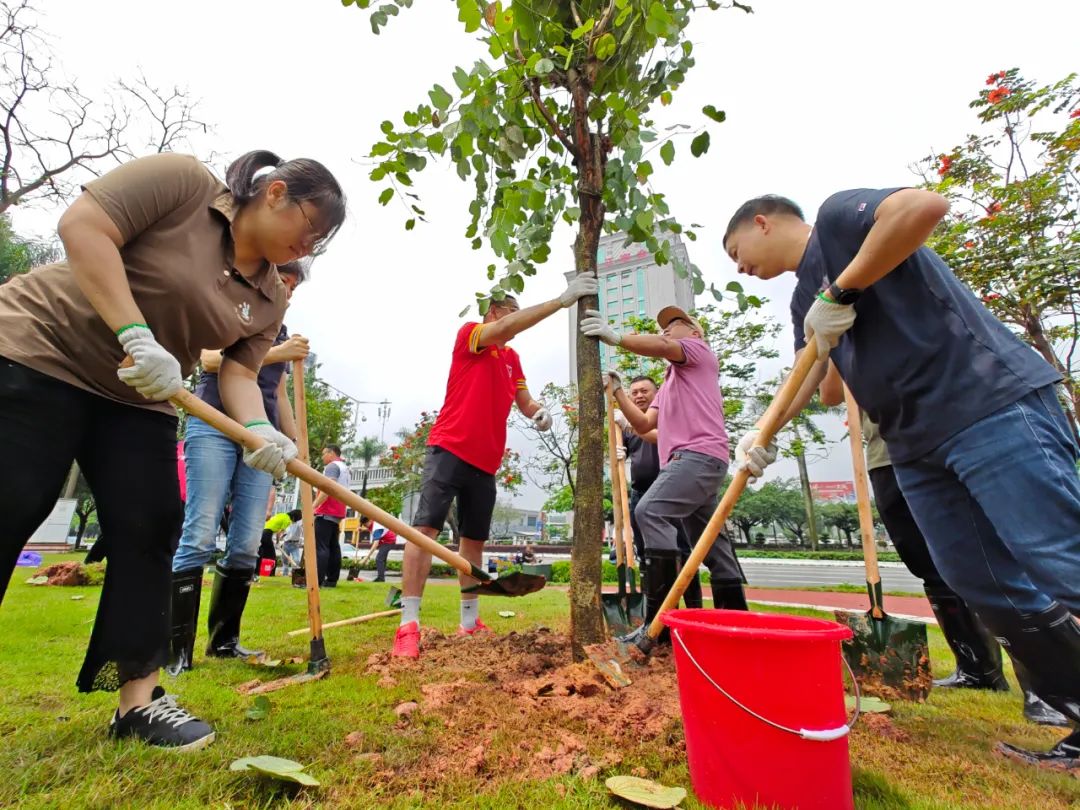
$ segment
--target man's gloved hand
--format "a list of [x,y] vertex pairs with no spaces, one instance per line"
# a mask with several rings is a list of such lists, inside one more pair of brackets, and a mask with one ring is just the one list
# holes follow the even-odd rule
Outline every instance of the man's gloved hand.
[[581,319],[579,328],[581,332],[587,336],[596,338],[609,345],[616,346],[622,342],[622,336],[612,328],[597,310],[586,310],[585,317]]
[[584,296],[597,294],[598,290],[598,282],[596,276],[591,274],[579,274],[569,282],[567,287],[558,299],[562,307],[566,308],[571,306]]
[[807,345],[814,339],[817,343],[817,351],[819,359],[827,357],[831,349],[837,345],[840,338],[854,324],[856,317],[854,306],[840,304],[825,300],[819,295],[815,300],[804,319],[804,332]]
[[550,429],[552,425],[552,419],[550,413],[545,407],[541,407],[535,412],[531,418],[535,425],[537,430],[542,432]]
[[287,463],[298,455],[298,450],[295,444],[283,434],[276,430],[268,421],[254,421],[244,426],[266,440],[266,444],[256,450],[244,449],[243,462],[254,469],[269,473],[276,479],[284,478]]
[[613,397],[622,387],[621,376],[615,371],[609,370],[605,372],[606,378],[605,387],[608,388]]
[[613,417],[617,426],[624,431],[630,429],[629,423],[622,411],[616,408]]
[[143,324],[132,324],[119,330],[117,337],[125,352],[134,361],[131,366],[120,368],[117,373],[119,379],[136,390],[146,398],[155,401],[167,400],[183,388],[182,374],[179,362],[155,339],[149,327]]
[[616,458],[620,461],[624,461],[626,457],[626,451],[625,446],[619,445],[616,448]]
[[753,447],[760,433],[759,428],[753,428],[742,436],[736,447],[734,471],[745,469],[749,472],[751,478],[756,479],[762,476],[766,467],[777,459],[777,447],[774,441],[763,447]]

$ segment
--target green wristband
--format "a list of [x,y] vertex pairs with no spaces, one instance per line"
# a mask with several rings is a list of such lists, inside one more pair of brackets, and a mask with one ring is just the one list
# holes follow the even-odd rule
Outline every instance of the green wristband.
[[118,337],[127,330],[135,328],[144,328],[149,329],[148,325],[144,323],[130,323],[115,331],[115,335]]
[[257,425],[262,425],[273,426],[270,422],[266,420],[253,420],[244,424],[244,428],[250,428]]
[[830,304],[832,304],[840,306],[839,302],[835,301],[831,298],[827,296],[826,291],[822,291],[817,294],[816,298]]

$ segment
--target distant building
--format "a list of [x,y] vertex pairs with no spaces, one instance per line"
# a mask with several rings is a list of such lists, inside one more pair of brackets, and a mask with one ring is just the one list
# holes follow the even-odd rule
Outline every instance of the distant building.
[[[687,310],[694,307],[693,287],[689,275],[682,277],[674,270],[676,261],[688,269],[690,262],[684,243],[677,234],[666,234],[662,237],[671,245],[672,262],[662,266],[657,265],[644,245],[634,243],[624,246],[627,234],[621,233],[601,235],[597,258],[600,310],[620,330],[629,329],[628,321],[631,316],[642,318],[654,317],[662,307],[673,304]],[[577,340],[575,310],[571,307],[569,319],[570,379],[576,381],[576,346]],[[615,356],[615,348],[600,344],[601,369],[607,369]],[[573,276],[573,271],[566,273],[568,279]]]

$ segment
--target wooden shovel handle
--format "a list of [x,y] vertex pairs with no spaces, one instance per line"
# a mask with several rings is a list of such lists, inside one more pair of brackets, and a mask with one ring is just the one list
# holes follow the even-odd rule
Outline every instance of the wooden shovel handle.
[[[866,579],[873,602],[876,585],[881,582],[876,550],[873,521],[861,424],[861,411],[851,392],[845,384],[844,389],[857,503],[860,529],[866,572]],[[877,613],[882,613],[882,605],[872,603],[871,610],[876,618],[880,618]]]
[[[633,531],[629,506],[629,497],[627,490],[625,460],[618,462],[618,484],[621,495],[621,508],[623,520],[623,540],[625,547],[625,560],[628,568],[636,568],[636,563],[633,539]],[[616,430],[616,450],[624,449],[623,434],[621,430]]]
[[621,481],[618,471],[616,436],[619,432],[618,427],[614,419],[614,398],[609,386],[606,390],[606,408],[608,432],[608,443],[613,512],[614,534],[612,541],[616,551],[616,565],[622,567],[625,563],[625,557],[623,545],[623,514],[621,504],[623,497],[621,490]]
[[[322,636],[322,627],[319,578],[317,568],[317,551],[314,525],[313,498],[312,488],[305,482],[298,480],[297,485],[300,491],[304,551],[303,560],[305,575],[310,633],[314,640]],[[298,458],[305,463],[309,463],[309,439],[305,387],[305,372],[303,360],[294,360],[293,364],[292,385],[293,385],[295,420],[297,431]]]
[[[663,628],[661,615],[677,606],[690,582],[695,576],[749,481],[750,473],[745,468],[734,472],[732,480],[708,523],[683,566],[672,587],[646,632],[651,639],[658,638]],[[783,426],[783,418],[817,361],[816,341],[811,341],[801,353],[792,371],[763,416],[759,433],[753,446],[764,447],[771,443],[777,433]]]
[[[458,554],[450,550],[336,482],[315,470],[297,457],[287,463],[287,472],[347,505],[385,527],[392,529],[397,535],[414,544],[466,575],[484,582],[490,581],[491,577]],[[170,399],[173,404],[196,416],[234,441],[249,449],[257,449],[265,443],[262,438],[184,389]]]

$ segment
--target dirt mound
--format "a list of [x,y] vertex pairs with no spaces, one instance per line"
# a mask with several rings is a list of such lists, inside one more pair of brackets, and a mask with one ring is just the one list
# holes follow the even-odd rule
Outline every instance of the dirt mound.
[[37,576],[43,576],[47,577],[46,585],[73,586],[81,586],[91,584],[91,578],[85,566],[77,561],[71,561],[53,564],[37,572]]
[[418,661],[392,659],[388,653],[376,653],[368,659],[366,671],[384,683],[395,683],[408,676],[419,675],[419,709],[399,724],[435,719],[439,739],[435,751],[391,779],[431,785],[450,774],[470,773],[483,780],[542,778],[571,772],[588,779],[621,762],[621,754],[643,746],[658,746],[681,757],[683,742],[674,667],[667,649],[657,651],[645,666],[629,671],[634,684],[621,690],[610,687],[590,663],[573,663],[569,638],[542,628],[527,632],[457,638],[424,627],[421,640],[422,656]]

